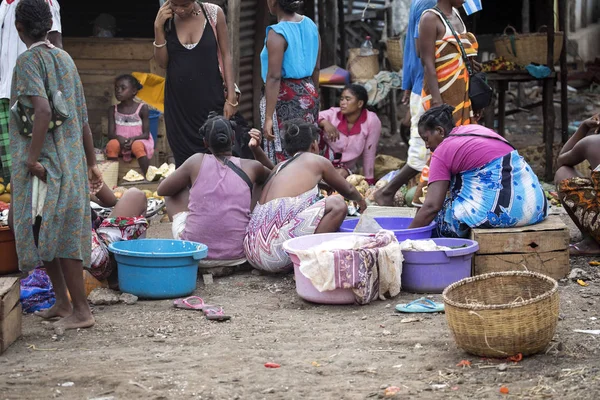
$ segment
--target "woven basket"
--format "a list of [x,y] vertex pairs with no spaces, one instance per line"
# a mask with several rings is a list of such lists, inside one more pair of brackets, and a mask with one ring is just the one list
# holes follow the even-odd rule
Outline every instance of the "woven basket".
[[519,354],[530,355],[543,351],[554,336],[558,319],[559,307],[558,284],[554,279],[538,273],[531,272],[510,271],[490,273],[466,278],[447,287],[443,293],[447,320],[458,347],[475,356],[505,358]]
[[99,163],[97,165],[102,174],[102,178],[105,183],[111,190],[116,187],[118,182],[119,166],[119,162],[111,160],[112,161],[107,161]]
[[400,37],[392,37],[387,40],[387,57],[390,63],[392,70],[397,72],[401,70],[403,66],[403,43]]
[[[518,34],[513,26],[508,25],[505,29],[503,35],[493,40],[497,57],[502,57],[508,61],[524,66],[534,63],[545,65],[547,64],[547,33],[542,32],[523,34]],[[554,49],[554,65],[559,61],[563,45],[563,32],[555,32]],[[540,31],[546,27],[542,26]]]
[[380,71],[379,62],[379,50],[373,49],[374,54],[369,56],[360,56],[360,48],[351,48],[349,51],[349,55],[346,68],[349,72],[353,82],[360,81],[366,81],[372,79]]

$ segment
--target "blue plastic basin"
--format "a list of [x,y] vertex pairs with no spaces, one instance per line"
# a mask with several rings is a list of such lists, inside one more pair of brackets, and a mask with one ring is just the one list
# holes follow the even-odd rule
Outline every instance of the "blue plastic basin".
[[149,112],[149,126],[150,132],[153,138],[156,147],[157,140],[159,116],[161,116],[161,112],[156,110],[150,109]]
[[[399,242],[409,239],[413,240],[420,239],[426,239],[431,238],[435,225],[435,220],[426,227],[407,229],[413,219],[412,217],[374,217],[375,221],[384,229],[393,231],[396,237]],[[343,222],[339,230],[341,232],[353,232],[358,223],[359,218],[351,218],[353,219],[348,219]]]
[[127,241],[121,241],[110,244],[109,249],[115,256],[117,262],[120,291],[133,294],[141,298],[162,299],[188,296],[195,290],[198,270],[198,260],[205,258],[208,251],[207,246],[201,243],[180,240],[160,239],[139,239]]

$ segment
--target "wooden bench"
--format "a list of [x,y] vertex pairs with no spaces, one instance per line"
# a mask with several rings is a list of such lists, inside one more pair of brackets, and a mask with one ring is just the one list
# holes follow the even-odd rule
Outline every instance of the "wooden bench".
[[489,229],[472,229],[471,238],[479,243],[479,250],[474,257],[473,275],[477,275],[492,272],[509,271],[513,270],[538,272],[556,279],[566,278],[570,271],[569,255],[568,248],[570,240],[570,234],[568,228],[562,221],[558,215],[550,215],[541,223],[530,226],[515,228]]
[[0,355],[13,343],[21,336],[22,328],[22,309],[20,301],[20,281],[19,277],[0,277]]

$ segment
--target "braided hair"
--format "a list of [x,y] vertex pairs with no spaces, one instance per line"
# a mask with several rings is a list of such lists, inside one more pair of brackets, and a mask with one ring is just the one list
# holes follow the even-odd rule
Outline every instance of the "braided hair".
[[303,1],[299,0],[277,0],[277,2],[282,11],[283,11],[288,14],[293,14],[297,12],[301,9],[303,5]]
[[433,130],[438,127],[444,128],[444,137],[447,137],[455,127],[453,116],[454,107],[447,104],[442,104],[442,105],[434,107],[425,112],[421,117],[418,124],[419,128],[424,128],[428,130]]
[[283,139],[284,149],[290,156],[298,152],[308,151],[313,142],[319,139],[319,130],[316,126],[301,119],[296,119],[285,122],[284,125]]
[[130,74],[123,74],[118,76],[115,80],[115,84],[121,80],[125,80],[129,82],[133,88],[137,91],[142,90],[143,86],[139,81],[139,80],[132,75]]
[[231,151],[233,144],[234,130],[235,123],[212,111],[209,115],[207,120],[204,125],[200,128],[199,133],[206,141],[213,154]]
[[47,4],[45,0],[21,0],[17,6],[15,13],[15,22],[19,23],[22,25],[26,35],[34,40],[44,40],[52,27],[52,16],[49,5]]

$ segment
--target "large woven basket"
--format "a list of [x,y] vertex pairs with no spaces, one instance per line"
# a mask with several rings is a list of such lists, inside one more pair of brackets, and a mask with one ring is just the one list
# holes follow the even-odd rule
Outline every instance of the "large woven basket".
[[387,57],[390,63],[392,69],[397,72],[403,67],[403,43],[400,37],[392,37],[387,40]]
[[[547,32],[541,32],[545,27],[540,27],[540,32],[534,33],[520,34],[516,32],[515,28],[509,25],[505,29],[503,35],[494,40],[495,49],[497,57],[502,57],[508,61],[524,66],[534,63],[545,65],[547,64]],[[563,32],[555,32],[554,47],[554,55],[553,59],[555,65],[559,60],[563,45]]]
[[519,354],[530,355],[543,351],[548,345],[554,335],[558,319],[559,307],[558,284],[554,279],[538,273],[530,272],[508,271],[484,274],[464,279],[449,286],[444,290],[443,295],[447,320],[458,347],[474,355],[485,357],[505,358]]
[[379,52],[377,49],[373,49],[374,54],[367,56],[360,56],[360,48],[351,48],[349,51],[349,55],[346,68],[349,72],[353,82],[360,81],[366,81],[372,79],[380,71],[379,62]]

